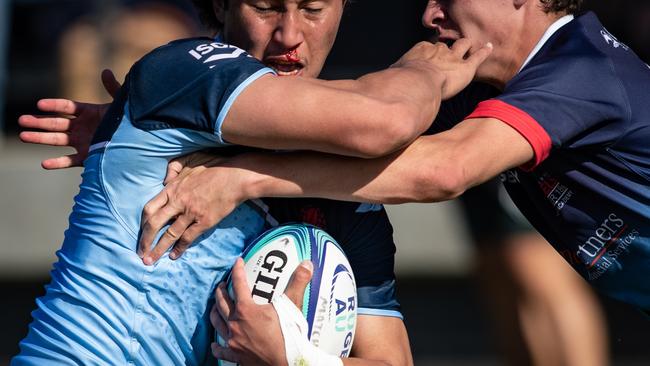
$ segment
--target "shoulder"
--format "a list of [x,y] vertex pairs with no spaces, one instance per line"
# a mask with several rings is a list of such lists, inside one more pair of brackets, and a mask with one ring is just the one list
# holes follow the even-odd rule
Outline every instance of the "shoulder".
[[163,75],[176,79],[188,75],[205,73],[210,70],[218,72],[221,68],[228,67],[230,72],[237,69],[243,72],[261,68],[263,65],[243,50],[235,46],[218,42],[210,38],[201,37],[177,40],[157,48],[145,56],[135,64],[131,72],[133,78],[137,78],[142,73],[151,74],[158,76]]
[[218,123],[221,117],[229,108],[229,100],[237,96],[243,87],[258,77],[271,71],[260,62],[239,48],[207,38],[192,38],[174,41],[152,51],[136,63],[130,71],[128,84],[130,112],[134,123],[139,127],[149,129],[156,129],[174,127],[186,127],[220,134]]
[[617,101],[623,102],[624,92],[621,83],[621,77],[617,70],[623,63],[634,60],[626,60],[620,57],[625,45],[617,41],[604,27],[593,13],[586,13],[578,17],[560,29],[552,36],[533,58],[506,86],[504,95],[514,94],[527,91],[536,91],[555,94],[561,97],[584,99],[591,101],[601,101],[604,97],[608,102]]

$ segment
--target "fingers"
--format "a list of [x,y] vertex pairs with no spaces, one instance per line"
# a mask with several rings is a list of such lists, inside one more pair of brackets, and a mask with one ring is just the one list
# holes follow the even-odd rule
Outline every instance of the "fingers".
[[175,159],[170,162],[167,167],[167,171],[165,179],[163,184],[166,185],[177,177],[183,168],[184,166],[183,158],[178,158],[180,159]]
[[44,169],[51,170],[61,169],[73,167],[78,167],[82,166],[85,159],[85,157],[80,154],[73,154],[54,158],[52,158],[42,161],[41,165]]
[[182,255],[191,245],[207,228],[192,221],[190,224],[181,235],[180,239],[177,241],[169,255],[172,260],[176,259],[182,256]]
[[253,302],[250,288],[247,281],[244,265],[244,262],[242,258],[237,258],[231,274],[233,291],[234,293],[234,301],[242,304],[251,303]]
[[[144,252],[143,255],[143,260],[146,265],[151,265],[163,256],[163,254],[177,242],[188,227],[192,224],[193,220],[184,214],[175,219],[171,225],[166,229],[153,249],[150,253]],[[177,213],[168,209],[169,206],[165,206],[160,212],[160,216],[151,218],[152,223],[169,222]],[[172,257],[170,253],[170,259],[175,259],[178,257]]]
[[304,295],[305,290],[311,279],[313,272],[313,266],[312,262],[307,260],[302,262],[293,273],[291,278],[284,293],[300,310],[302,308]]
[[121,87],[121,84],[117,80],[112,70],[108,69],[104,69],[101,74],[102,83],[106,91],[110,94],[113,99],[115,99]]
[[232,362],[236,363],[240,362],[238,355],[230,348],[220,346],[216,343],[212,343],[211,346],[212,352],[214,357],[218,359]]
[[454,42],[452,46],[450,48],[453,53],[458,57],[463,58],[468,53],[472,46],[472,42],[469,39],[465,38],[461,38]]
[[[487,59],[491,53],[493,49],[493,45],[490,41],[467,57],[467,61],[475,67],[477,67]],[[470,51],[472,47],[472,41],[466,38],[461,38],[454,42],[450,49],[456,56],[464,58]]]
[[51,132],[66,132],[70,130],[71,122],[69,118],[46,116],[21,115],[18,120],[19,125],[24,128],[37,129],[45,130]]
[[212,310],[210,314],[210,318],[211,322],[217,333],[220,337],[227,341],[230,338],[228,328],[226,321],[219,312],[216,305],[214,305]]
[[138,253],[142,258],[146,252],[148,253],[155,237],[165,223],[159,224],[152,221],[153,217],[161,207],[167,204],[168,200],[168,196],[166,190],[164,189],[144,206],[141,222],[141,231],[140,240],[138,244]]
[[211,322],[220,338],[227,344],[227,343],[231,336],[227,321],[227,319],[230,319],[230,315],[234,310],[234,305],[227,292],[226,286],[224,282],[221,282],[217,288],[215,298],[216,298],[216,302],[211,311],[210,316]]
[[215,299],[216,303],[213,309],[216,309],[217,314],[216,315],[223,319],[230,319],[231,314],[234,312],[235,305],[228,292],[226,284],[223,281],[217,288],[215,292]]
[[492,52],[494,47],[492,43],[490,41],[478,50],[468,57],[467,61],[472,64],[477,68],[480,65],[489,57]]
[[66,99],[42,99],[37,102],[38,109],[44,112],[59,113],[57,114],[75,115],[75,116],[80,114],[85,106],[85,104]]
[[71,137],[67,133],[59,132],[44,132],[24,131],[19,134],[19,138],[24,142],[28,143],[48,145],[57,146],[70,146],[71,141]]

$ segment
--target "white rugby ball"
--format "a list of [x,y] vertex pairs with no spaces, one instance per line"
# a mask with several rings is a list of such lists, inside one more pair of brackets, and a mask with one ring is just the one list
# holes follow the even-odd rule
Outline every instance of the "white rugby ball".
[[[271,302],[273,298],[283,293],[293,272],[302,261],[311,260],[314,267],[312,280],[305,291],[302,310],[309,327],[309,339],[312,344],[328,353],[342,357],[347,357],[351,349],[355,333],[357,312],[357,297],[355,280],[351,267],[342,249],[331,236],[319,228],[305,224],[292,224],[278,227],[265,232],[246,248],[243,255],[248,283],[251,289],[254,301],[259,304],[266,304]],[[219,361],[220,365],[234,365],[229,362]],[[217,340],[223,345],[222,339],[217,334]]]

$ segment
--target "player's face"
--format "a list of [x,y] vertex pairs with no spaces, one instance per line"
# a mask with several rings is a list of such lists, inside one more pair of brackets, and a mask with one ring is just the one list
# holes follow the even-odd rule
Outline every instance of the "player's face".
[[509,18],[510,13],[516,10],[512,0],[429,0],[422,18],[424,26],[431,29],[436,29],[439,33],[438,41],[450,43],[462,37],[469,38],[474,44],[473,49],[477,49],[488,42],[493,42],[495,49],[489,59],[479,69],[476,76],[480,79],[485,79],[489,76],[499,72],[496,68],[495,60],[499,58],[498,53],[504,49],[503,42],[517,35],[511,34]]
[[344,1],[340,0],[230,0],[229,7],[223,11],[223,34],[226,41],[246,50],[252,55],[277,71],[280,76],[294,76],[317,77],[320,73],[326,59],[334,43],[339,26],[343,10]]

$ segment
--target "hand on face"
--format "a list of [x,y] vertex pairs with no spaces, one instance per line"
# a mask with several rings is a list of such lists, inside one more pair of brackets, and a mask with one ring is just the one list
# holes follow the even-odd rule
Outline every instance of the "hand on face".
[[433,73],[434,76],[441,76],[445,79],[442,91],[442,99],[445,100],[451,98],[466,87],[473,79],[479,66],[486,60],[491,53],[493,48],[491,44],[487,44],[468,56],[472,43],[467,39],[459,39],[450,47],[443,43],[439,43],[421,42],[417,44],[393,65],[393,67],[411,67],[421,70],[426,73]]
[[[19,134],[22,142],[46,145],[61,146],[69,146],[74,148],[77,153],[44,160],[41,164],[46,169],[58,169],[81,166],[88,154],[89,147],[95,132],[110,104],[98,104],[82,103],[66,99],[43,99],[38,101],[37,106],[40,111],[54,114],[44,116],[24,115],[20,116],[18,122],[21,127],[31,129],[39,129],[45,132],[24,131]],[[104,87],[111,96],[115,97],[121,86],[110,70],[103,70],[102,75],[102,80]]]
[[[216,302],[211,311],[210,316],[211,321],[217,332],[225,340],[226,348],[213,342],[212,347],[213,354],[216,358],[238,363],[242,365],[282,365],[287,363],[283,336],[276,311],[271,304],[257,305],[253,300],[250,289],[247,283],[242,259],[238,259],[233,268],[232,276],[234,299],[230,298],[224,283],[220,284],[216,291]],[[296,268],[284,293],[298,308],[302,308],[302,301],[305,289],[311,278],[313,270],[310,262],[306,261]]]

